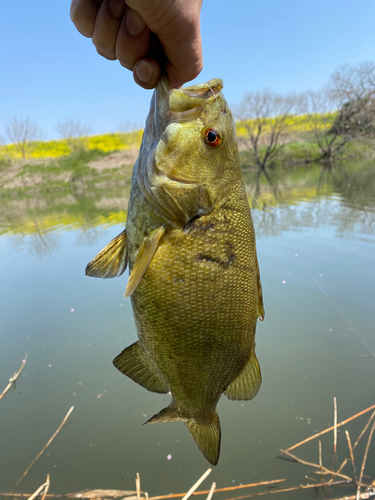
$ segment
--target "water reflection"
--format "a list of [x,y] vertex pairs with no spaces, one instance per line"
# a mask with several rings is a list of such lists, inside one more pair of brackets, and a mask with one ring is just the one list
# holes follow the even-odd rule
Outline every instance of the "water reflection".
[[[83,277],[85,265],[108,241],[122,230],[126,216],[127,194],[114,187],[104,186],[100,189],[61,196],[57,193],[1,199],[0,276],[0,325],[1,345],[0,380],[4,387],[24,354],[28,351],[28,362],[14,390],[1,401],[2,432],[0,436],[0,467],[3,491],[9,490],[56,429],[71,405],[75,406],[71,424],[65,428],[25,478],[18,491],[33,492],[51,472],[52,492],[78,491],[87,488],[120,488],[123,474],[125,489],[134,490],[134,475],[140,471],[143,489],[154,495],[188,490],[207,467],[188,432],[182,432],[181,423],[143,427],[142,423],[169,403],[170,396],[149,393],[120,374],[111,363],[122,348],[137,341],[130,303],[122,299],[127,279],[98,281]],[[373,164],[348,163],[325,168],[320,165],[269,172],[273,185],[262,174],[257,188],[257,172],[245,172],[246,181],[265,210],[253,209],[267,319],[257,327],[257,351],[263,375],[262,389],[250,405],[220,399],[219,407],[223,436],[221,460],[210,476],[221,487],[287,477],[289,486],[306,483],[306,467],[274,458],[284,449],[333,424],[332,398],[337,397],[339,422],[374,403],[375,363],[363,344],[336,313],[316,286],[299,266],[301,260],[373,350],[375,311],[373,306],[375,257],[374,246],[375,170]],[[314,440],[296,454],[313,463],[318,460],[318,444]],[[332,435],[322,436],[323,463],[330,466],[332,455]],[[347,456],[347,445],[343,431],[338,444],[339,464]],[[375,455],[371,445],[364,475],[373,476]],[[353,441],[358,437],[366,422],[361,419],[349,429]],[[300,256],[295,260],[280,238],[274,234],[269,222]],[[357,449],[359,463],[364,454],[365,437]],[[314,492],[304,492],[304,498],[314,498]],[[288,500],[293,497],[287,493],[277,498]],[[350,464],[343,472],[351,474]]]
[[[373,163],[331,163],[291,168],[287,170],[261,170],[244,173],[244,179],[250,193],[249,202],[252,208],[256,210],[261,206],[267,213],[260,217],[265,223],[261,225],[262,234],[272,234],[272,225],[282,232],[294,227],[319,227],[328,224],[337,225],[339,234],[346,230],[358,234],[372,234],[375,226],[375,169]],[[54,192],[39,193],[35,196],[20,195],[0,199],[0,234],[6,235],[31,236],[28,244],[30,251],[40,254],[47,254],[53,252],[59,244],[58,231],[80,229],[79,242],[83,245],[90,245],[98,240],[100,228],[125,223],[129,194],[127,186],[120,197],[118,187],[103,185],[102,188],[60,196]],[[305,203],[298,211],[293,208],[297,204]],[[15,239],[15,246],[23,245],[21,240]],[[282,210],[270,210],[282,206]]]

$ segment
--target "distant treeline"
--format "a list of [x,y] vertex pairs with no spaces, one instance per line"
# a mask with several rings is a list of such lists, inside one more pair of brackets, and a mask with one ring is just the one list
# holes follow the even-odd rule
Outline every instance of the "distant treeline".
[[[240,148],[248,153],[242,156],[243,162],[250,168],[254,166],[263,170],[268,166],[280,162],[299,163],[315,161],[331,161],[340,155],[359,156],[373,152],[373,142],[375,138],[375,62],[368,61],[354,65],[345,65],[338,68],[332,73],[326,86],[318,91],[309,90],[302,93],[279,94],[266,90],[245,93],[240,103],[234,106]],[[78,120],[72,119],[57,123],[56,128],[62,139],[51,141],[41,141],[42,136],[39,126],[27,118],[14,118],[5,126],[4,135],[9,143],[0,147],[0,159],[7,161],[23,157],[43,158],[67,155],[83,149],[107,153],[128,148],[139,148],[143,131],[128,124],[120,124],[118,128],[125,131],[89,137],[89,128]]]

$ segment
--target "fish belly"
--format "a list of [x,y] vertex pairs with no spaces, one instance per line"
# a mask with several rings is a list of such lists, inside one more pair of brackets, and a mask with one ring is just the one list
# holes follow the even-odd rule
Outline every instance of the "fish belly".
[[[250,212],[246,205],[234,207],[229,203],[207,215],[198,218],[184,229],[174,229],[167,232],[132,297],[132,302],[140,343],[167,382],[181,415],[202,421],[211,419],[218,400],[223,392],[242,370],[249,358],[255,344],[255,326],[257,318],[257,286],[255,241]],[[128,236],[133,234],[133,254],[139,245],[141,232],[145,233],[145,225],[150,229],[150,218],[147,214],[147,208],[143,207],[132,222],[131,216],[127,226]]]

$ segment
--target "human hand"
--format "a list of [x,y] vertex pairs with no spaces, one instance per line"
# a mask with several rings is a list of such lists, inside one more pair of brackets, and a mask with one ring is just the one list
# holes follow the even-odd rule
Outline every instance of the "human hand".
[[80,33],[91,38],[99,54],[110,60],[118,59],[121,65],[132,71],[134,79],[141,87],[148,89],[154,88],[159,80],[161,71],[165,71],[169,80],[171,88],[176,88],[195,78],[203,68],[203,61],[200,30],[200,11],[203,0],[72,0],[70,14],[73,22]]

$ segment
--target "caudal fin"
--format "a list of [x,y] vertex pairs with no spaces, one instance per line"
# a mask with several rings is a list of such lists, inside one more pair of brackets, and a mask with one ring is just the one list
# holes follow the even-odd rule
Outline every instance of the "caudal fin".
[[216,412],[215,412],[213,421],[209,424],[198,424],[193,420],[189,420],[185,422],[188,429],[202,453],[205,457],[212,465],[216,465],[218,462],[220,453],[221,431],[219,418]]
[[170,422],[179,420],[184,421],[189,431],[193,437],[200,450],[208,461],[213,465],[217,464],[219,459],[220,451],[221,432],[219,418],[216,411],[212,422],[208,424],[199,424],[192,420],[187,420],[179,415],[177,408],[171,405],[162,410],[157,414],[152,417],[144,424]]

